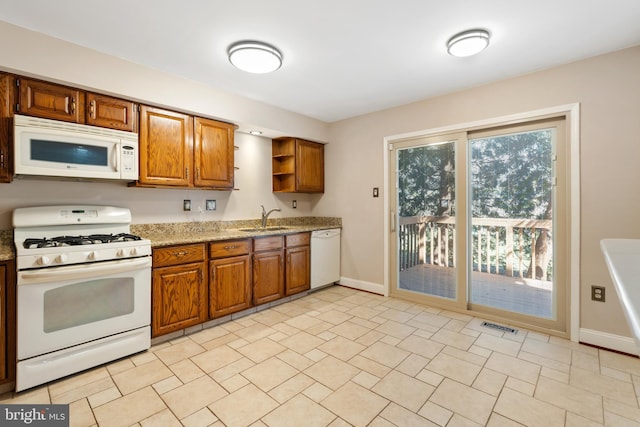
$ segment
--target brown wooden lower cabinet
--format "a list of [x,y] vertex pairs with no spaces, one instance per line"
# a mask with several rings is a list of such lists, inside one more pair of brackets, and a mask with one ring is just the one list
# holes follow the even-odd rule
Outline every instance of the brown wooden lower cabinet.
[[285,243],[286,248],[285,251],[286,262],[285,269],[286,273],[285,282],[285,294],[288,296],[305,291],[310,289],[310,233],[300,233],[286,236]]
[[0,384],[15,380],[15,353],[16,333],[15,314],[15,264],[11,261],[2,261],[0,264]]
[[207,320],[207,271],[205,259],[205,244],[197,244],[157,249],[153,251],[152,296],[152,338],[161,335],[201,323]]
[[270,236],[233,240],[159,248],[153,250],[152,296],[152,338],[215,319],[310,289],[310,233],[297,233],[285,236]]
[[252,303],[251,294],[251,258],[250,254],[251,240],[247,240],[215,242],[209,245],[210,256],[209,267],[209,317],[213,319],[234,313],[251,307]]
[[269,236],[254,239],[253,272],[253,301],[254,305],[258,305],[277,300],[285,296],[284,285],[284,244],[282,236]]

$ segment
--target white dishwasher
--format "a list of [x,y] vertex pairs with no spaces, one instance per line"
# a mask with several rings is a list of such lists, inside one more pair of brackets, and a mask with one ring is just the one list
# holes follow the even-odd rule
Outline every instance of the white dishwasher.
[[340,281],[340,249],[341,229],[328,229],[324,230],[313,231],[311,235],[311,281],[310,288],[314,289]]

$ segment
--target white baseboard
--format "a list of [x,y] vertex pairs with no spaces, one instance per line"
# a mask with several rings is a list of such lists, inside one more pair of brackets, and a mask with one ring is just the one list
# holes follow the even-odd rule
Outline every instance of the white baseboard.
[[634,339],[629,337],[611,334],[594,330],[580,328],[579,341],[583,343],[589,344],[629,354],[638,355],[639,352]]
[[352,288],[386,296],[385,289],[385,285],[381,284],[354,279],[345,277],[341,277],[338,283],[345,286]]

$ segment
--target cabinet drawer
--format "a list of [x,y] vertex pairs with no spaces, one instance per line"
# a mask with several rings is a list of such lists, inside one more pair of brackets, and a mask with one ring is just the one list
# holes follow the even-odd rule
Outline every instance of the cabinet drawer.
[[193,245],[186,245],[155,249],[153,251],[153,267],[161,267],[203,261],[205,258],[205,244],[195,244]]
[[254,238],[253,243],[254,252],[257,252],[269,250],[274,250],[283,248],[284,241],[283,236],[270,236],[266,237]]
[[251,249],[251,239],[246,239],[244,240],[223,241],[217,242],[213,242],[209,244],[209,253],[211,259],[219,258],[223,258],[240,255],[248,254]]
[[306,246],[310,245],[310,233],[306,232],[305,233],[301,233],[290,235],[285,236],[286,246],[287,247],[302,246]]

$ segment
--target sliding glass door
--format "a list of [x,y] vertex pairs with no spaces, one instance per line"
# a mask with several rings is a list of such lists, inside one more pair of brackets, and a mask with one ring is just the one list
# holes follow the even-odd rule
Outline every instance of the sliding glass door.
[[[458,285],[464,282],[465,263],[459,251],[458,214],[461,192],[464,199],[464,186],[460,186],[459,160],[464,158],[458,151],[465,134],[450,134],[394,144],[393,171],[395,192],[393,213],[395,226],[394,248],[396,288],[402,291],[408,291],[439,299],[453,305],[465,300],[465,290]],[[466,171],[462,163],[462,177]]]
[[563,261],[566,253],[566,165],[563,119],[554,119],[393,143],[390,158],[392,231],[390,236],[392,259],[391,294],[403,298],[420,299],[429,304],[481,312],[516,321],[562,331],[566,328],[567,263]]

